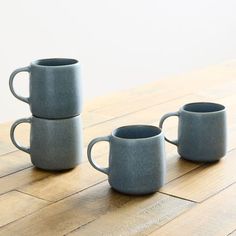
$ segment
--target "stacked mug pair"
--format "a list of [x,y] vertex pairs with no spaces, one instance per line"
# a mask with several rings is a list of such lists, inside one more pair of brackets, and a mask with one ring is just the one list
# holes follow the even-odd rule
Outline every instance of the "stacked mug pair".
[[[39,60],[32,62],[29,66],[17,69],[11,74],[9,82],[10,89],[13,95],[20,100],[29,104],[32,116],[28,118],[19,119],[12,125],[10,133],[11,139],[14,145],[19,149],[30,154],[32,163],[37,167],[48,170],[63,170],[73,168],[82,161],[83,140],[82,129],[82,120],[81,115],[83,102],[82,99],[82,88],[80,74],[80,65],[78,61],[74,59],[57,58]],[[13,81],[16,75],[21,72],[29,72],[29,82],[30,86],[29,93],[29,97],[22,97],[15,92],[13,85]],[[31,127],[30,132],[30,147],[24,147],[17,142],[14,135],[16,127],[22,123],[30,123]]]
[[[109,136],[95,138],[89,143],[87,151],[88,159],[91,165],[96,169],[108,175],[108,180],[112,188],[120,192],[127,194],[139,195],[153,193],[160,189],[165,184],[166,168],[165,147],[164,140],[177,146],[179,155],[185,160],[197,162],[214,162],[220,160],[226,153],[226,138],[227,134],[226,117],[226,111],[224,106],[220,104],[205,102],[198,102],[196,103],[190,103],[183,106],[176,112],[167,113],[160,119],[159,128],[154,126],[146,125],[138,125],[124,126],[116,129]],[[109,167],[105,168],[101,167],[96,163],[91,154],[92,149],[95,144],[101,141],[106,141],[110,143],[109,162]],[[171,141],[164,136],[162,129],[164,121],[171,116],[176,116],[179,118],[178,129],[178,140]]]

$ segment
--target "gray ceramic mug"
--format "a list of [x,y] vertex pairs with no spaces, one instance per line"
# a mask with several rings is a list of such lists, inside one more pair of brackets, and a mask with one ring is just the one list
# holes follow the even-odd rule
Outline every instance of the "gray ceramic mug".
[[[94,139],[89,143],[87,151],[88,159],[91,165],[96,169],[108,175],[108,180],[112,188],[122,193],[135,195],[153,193],[163,186],[166,172],[165,148],[164,145],[164,136],[162,132],[158,127],[146,125],[133,125],[121,127],[113,131],[111,135],[103,137],[99,137]],[[101,141],[106,141],[110,143],[109,166],[108,168],[99,167],[91,156],[91,152],[94,144]]]
[[220,104],[205,102],[199,102],[195,103],[191,103],[187,104],[180,108],[179,112],[174,112],[165,114],[160,120],[159,127],[162,128],[164,123],[165,119],[171,116],[179,116],[178,135],[178,140],[172,141],[166,138],[165,138],[167,142],[171,143],[177,146],[179,155],[185,159],[193,161],[202,162],[213,162],[218,160],[223,157],[226,153],[227,126],[226,123],[226,111],[224,106]]
[[[20,119],[15,122],[11,127],[10,136],[13,143],[17,148],[29,154],[30,154],[32,163],[37,167],[42,169],[51,170],[62,170],[74,168],[78,164],[82,161],[83,140],[82,129],[82,123],[81,116],[77,116],[72,118],[65,119],[51,120],[38,118],[33,116],[34,117]],[[30,138],[30,147],[24,147],[19,144],[15,139],[14,134],[16,127],[22,123],[31,123]]]
[[[11,74],[9,82],[10,89],[13,95],[20,100],[29,104],[31,111],[33,115],[38,117],[51,119],[66,118],[72,117],[77,115],[81,113],[82,109],[82,89],[80,75],[80,66],[78,61],[74,59],[58,58],[53,58],[51,59],[45,59],[39,60],[32,62],[29,66],[17,69]],[[19,73],[24,71],[30,74],[30,97],[23,97],[17,94],[13,87],[13,81],[15,76]]]

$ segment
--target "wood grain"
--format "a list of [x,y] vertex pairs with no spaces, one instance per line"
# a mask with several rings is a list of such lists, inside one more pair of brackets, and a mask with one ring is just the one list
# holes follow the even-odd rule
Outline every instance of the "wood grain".
[[14,173],[1,178],[0,179],[0,194],[2,194],[17,188],[23,185],[29,184],[40,179],[42,179],[52,174],[51,172],[48,172],[40,170],[36,168],[31,167],[26,169],[25,170]]
[[[22,186],[17,189],[23,192],[46,200],[53,201],[57,201],[78,192],[97,184],[103,181],[107,180],[107,176],[104,174],[95,170],[88,162],[80,165],[72,171],[61,173],[51,175],[47,177]],[[199,164],[191,163],[179,158],[179,157],[174,151],[167,156],[167,174],[166,181],[168,182],[183,175],[199,166]],[[102,166],[108,166],[108,156],[103,156],[97,159],[98,163]],[[49,190],[53,189],[53,191]]]
[[[107,179],[106,175],[96,170],[87,162],[82,164],[78,166],[74,169],[70,171],[54,174],[47,177],[21,187],[17,189],[23,192],[46,200],[53,201],[57,201],[80,191],[90,187],[99,183]],[[107,161],[106,158],[99,158],[98,160],[101,165],[106,166]]]
[[113,210],[103,215],[96,220],[82,226],[77,229],[69,234],[70,236],[79,235],[115,235],[119,236],[134,235],[146,235],[153,231],[174,218],[180,214],[194,206],[194,203],[162,194],[157,193],[152,195],[143,197],[134,198],[125,204],[121,207]]
[[[156,208],[162,209],[163,218],[167,217],[166,221],[171,218],[171,214],[176,215],[178,210],[182,211],[192,204],[183,200],[177,200],[171,197],[159,194],[157,194],[147,197],[140,198],[123,195],[116,192],[112,191],[107,183],[103,183],[71,196],[63,200],[48,206],[34,213],[8,225],[0,229],[0,235],[63,235],[80,227],[94,220],[105,213],[114,212],[116,209],[121,208],[130,200],[134,201],[133,205],[140,205],[143,198],[142,206],[149,205],[149,218],[153,218],[152,212],[157,212]],[[173,206],[174,202],[179,204],[173,209],[169,206]],[[169,209],[169,214],[163,209]],[[147,200],[150,198],[155,198],[152,200]],[[159,199],[159,202],[154,201]],[[144,208],[142,212],[145,212]],[[160,217],[161,219],[161,212]]]
[[98,114],[91,112],[83,112],[82,115],[83,124],[83,128],[86,129],[88,127],[104,122],[111,119],[113,117],[106,116],[102,114]]
[[[115,106],[129,102],[130,103],[135,102],[137,98],[141,98],[147,96],[147,94],[152,93],[164,91],[167,93],[168,88],[175,88],[176,91],[179,90],[184,94],[186,90],[189,93],[199,92],[200,95],[206,96],[211,99],[216,98],[220,95],[220,91],[216,96],[210,96],[210,91],[202,91],[205,89],[218,86],[220,90],[220,86],[229,82],[230,83],[235,80],[236,74],[235,65],[235,61],[231,62],[209,66],[205,68],[194,70],[190,72],[177,75],[173,76],[169,76],[163,79],[158,80],[152,83],[139,86],[132,89],[116,92],[102,96],[96,98],[91,101],[87,101],[85,107],[85,111],[96,111],[112,105]],[[157,99],[162,96],[157,95]]]
[[19,235],[17,236],[25,235],[23,236],[32,235],[59,235],[57,236],[63,235],[83,225],[112,210],[122,206],[131,199],[131,197],[117,193],[111,190],[107,183],[103,183],[95,186],[79,193],[71,196],[63,200],[56,203],[50,205],[40,210],[35,213],[25,217],[19,220],[7,225],[0,229],[0,235]]
[[181,177],[169,183],[163,187],[160,191],[165,193],[199,202],[205,200],[211,196],[218,193],[218,192],[236,182],[236,173],[235,169],[236,163],[236,149],[227,154],[227,156],[217,163],[201,166],[195,169]]
[[11,152],[11,153],[0,156],[0,177],[2,177],[16,172],[32,166],[32,164],[29,155],[23,152],[19,151],[14,151],[16,152]]
[[[228,234],[233,231],[236,227],[236,183],[228,188],[216,195],[191,209],[182,215],[178,217],[151,234],[151,235],[166,236],[176,236],[179,232],[183,236],[206,236],[224,236]],[[207,182],[204,183],[207,184]]]
[[12,191],[0,196],[0,210],[1,214],[0,215],[0,227],[1,227],[7,224],[23,217],[35,211],[39,210],[39,209],[48,205],[48,202],[16,191]]
[[[171,111],[176,111],[184,104],[191,101],[197,101],[202,100],[202,97],[197,95],[189,95],[177,99],[172,101],[157,105],[150,108],[145,109],[114,119],[108,121],[104,123],[87,128],[84,133],[85,144],[87,145],[90,140],[95,137],[102,135],[107,135],[111,133],[113,129],[114,129],[120,126],[131,124],[151,124],[155,122],[159,121],[160,117],[164,114]],[[112,109],[115,110],[115,107]]]

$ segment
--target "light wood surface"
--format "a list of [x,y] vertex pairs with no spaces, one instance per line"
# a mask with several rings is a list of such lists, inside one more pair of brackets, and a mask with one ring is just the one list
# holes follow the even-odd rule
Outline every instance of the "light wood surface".
[[24,194],[16,191],[12,191],[6,193],[2,195],[0,195],[0,210],[1,214],[0,215],[0,227],[1,227],[23,217],[32,213],[48,205],[48,202],[34,197],[29,195]]
[[163,236],[161,235],[175,236],[177,232],[181,232],[181,235],[185,236],[194,235],[204,236],[206,235],[211,236],[226,235],[236,228],[236,200],[235,202],[236,194],[236,184],[233,185],[215,195],[202,203],[197,205],[188,211],[184,214],[178,217],[161,228],[153,233],[152,235]]
[[[163,79],[138,87],[100,97],[86,103],[83,114],[84,128],[84,162],[72,170],[64,172],[47,172],[33,167],[29,155],[18,150],[12,145],[9,136],[10,122],[0,125],[0,235],[60,235],[171,235],[179,236],[210,235],[236,235],[236,89],[236,61],[230,61],[222,64],[211,66],[184,74]],[[107,176],[93,169],[87,161],[86,154],[86,148],[90,140],[98,136],[109,135],[111,131],[119,126],[130,124],[148,124],[157,125],[161,116],[168,112],[176,111],[186,103],[195,101],[211,101],[224,104],[227,108],[228,130],[228,154],[220,161],[213,164],[195,163],[184,160],[177,154],[175,146],[166,143],[167,161],[167,168],[166,185],[155,194],[139,197],[123,195],[112,190],[107,181]],[[101,166],[107,166],[109,149],[107,144],[102,143],[95,146],[93,154]],[[171,139],[176,137],[178,118],[171,118],[165,123],[164,132]],[[16,137],[24,146],[29,144],[29,125],[23,125],[17,128]]]

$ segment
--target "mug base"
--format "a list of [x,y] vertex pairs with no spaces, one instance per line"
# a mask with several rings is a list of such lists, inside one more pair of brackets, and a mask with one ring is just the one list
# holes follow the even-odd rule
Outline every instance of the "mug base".
[[66,171],[64,172],[72,170],[77,167],[77,165],[72,167],[64,168],[53,168],[49,167],[51,168],[39,166],[34,165],[35,168],[46,171],[55,172],[62,172]]
[[180,155],[180,159],[182,159],[190,162],[197,163],[216,163],[220,161],[223,157],[221,157],[217,159],[210,159],[212,160],[208,159],[209,160],[203,159],[192,159],[187,157],[181,156]]
[[141,192],[135,191],[126,191],[117,189],[111,186],[112,190],[119,193],[132,196],[141,196],[150,195],[156,193],[158,190],[159,189],[155,190],[145,191]]

